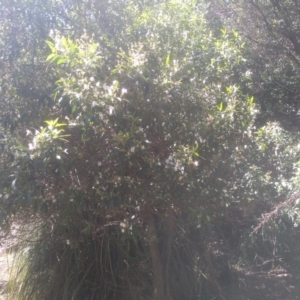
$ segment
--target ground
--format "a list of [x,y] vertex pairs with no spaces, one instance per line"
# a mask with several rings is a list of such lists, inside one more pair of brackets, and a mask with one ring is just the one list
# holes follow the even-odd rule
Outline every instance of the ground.
[[300,281],[295,278],[295,276],[288,272],[284,269],[277,269],[267,272],[254,272],[247,270],[243,270],[239,271],[237,275],[238,279],[239,290],[234,293],[235,297],[231,300],[295,300],[300,299]]

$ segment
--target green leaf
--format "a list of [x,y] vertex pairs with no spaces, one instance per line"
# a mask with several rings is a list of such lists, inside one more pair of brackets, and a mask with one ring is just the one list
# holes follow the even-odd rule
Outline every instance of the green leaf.
[[221,29],[222,34],[222,38],[223,37],[226,35],[227,31],[225,28],[223,29]]
[[58,65],[62,64],[67,63],[67,59],[65,58],[61,58],[57,61],[57,65]]
[[234,30],[232,30],[232,32],[235,38],[239,37],[238,36],[238,33]]
[[77,109],[77,105],[73,105],[72,108],[71,112],[72,111],[73,114]]
[[95,52],[97,50],[98,46],[98,44],[92,44],[90,47],[90,51],[93,52]]
[[53,60],[54,58],[54,60],[58,57],[56,53],[53,53],[49,55],[46,59],[46,61]]
[[56,52],[56,49],[53,42],[49,41],[46,41],[47,46],[48,45],[52,52]]
[[228,95],[232,94],[233,90],[233,88],[229,86],[230,87],[226,87],[226,90],[227,94],[230,94]]
[[166,58],[165,65],[167,68],[169,66],[170,58],[170,54],[168,54]]
[[219,111],[221,112],[223,109],[223,102],[221,102],[218,106]]
[[58,123],[54,126],[57,127],[66,126],[68,124],[64,123]]
[[68,40],[64,37],[62,37],[61,41],[63,46],[67,49],[69,48]]
[[28,152],[28,148],[25,146],[21,144],[20,144],[15,148],[22,151]]

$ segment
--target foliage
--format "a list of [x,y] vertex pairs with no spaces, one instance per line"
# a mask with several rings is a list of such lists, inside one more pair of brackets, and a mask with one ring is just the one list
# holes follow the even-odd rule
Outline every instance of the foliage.
[[[8,223],[10,217],[19,211],[31,211],[43,219],[38,243],[29,243],[28,262],[24,267],[24,282],[18,294],[21,299],[197,299],[202,296],[221,293],[210,240],[212,227],[225,218],[232,207],[238,205],[243,211],[245,217],[254,215],[259,203],[277,203],[298,189],[297,173],[300,167],[296,163],[299,156],[298,135],[284,130],[275,122],[260,128],[255,128],[255,120],[260,108],[243,88],[247,77],[244,54],[246,41],[233,29],[212,27],[207,20],[206,5],[200,1],[118,1],[98,3],[70,0],[63,3],[52,0],[42,4],[36,1],[37,8],[32,8],[31,2],[21,0],[18,26],[28,22],[28,11],[39,12],[33,15],[50,21],[57,12],[57,21],[41,24],[44,35],[33,34],[36,47],[33,54],[21,35],[19,52],[3,63],[9,71],[2,79],[1,176],[1,190],[2,224]],[[8,5],[2,27],[7,29],[1,37],[3,45],[14,29],[5,26],[14,22],[9,18],[17,13]],[[30,66],[35,77],[25,76],[26,65],[32,56],[35,64]],[[24,36],[28,35],[30,28],[39,29],[34,22],[25,27]],[[18,80],[9,83],[14,76],[12,65],[17,69]]]
[[[276,169],[279,173],[285,169],[284,173],[292,175],[288,180],[279,177],[272,185],[284,184],[286,190],[298,191],[298,165],[297,146],[299,122],[298,118],[299,52],[298,40],[299,22],[298,1],[234,1],[226,4],[222,1],[212,1],[210,8],[211,23],[216,27],[227,26],[236,30],[245,38],[245,48],[244,55],[246,62],[242,69],[246,76],[242,78],[241,86],[242,90],[255,95],[255,99],[260,105],[260,111],[256,120],[256,126],[261,127],[266,125],[268,121],[276,121],[280,123],[270,124],[262,130],[274,125],[278,129],[269,131],[275,133],[279,139],[279,144],[290,145],[284,149],[278,145],[267,155],[275,154],[282,157],[280,164],[272,162],[272,172]],[[296,198],[291,202],[287,200],[282,206],[281,198],[274,198],[269,204],[259,204],[260,210],[258,216],[260,216],[259,226],[253,225],[257,229],[256,234],[252,234],[252,239],[247,238],[253,230],[247,229],[241,243],[243,262],[253,265],[253,261],[259,265],[264,261],[268,262],[265,267],[269,268],[280,265],[289,269],[297,269],[299,265],[297,254],[299,247],[296,238],[298,234],[297,227],[297,222],[299,205]],[[285,129],[294,133],[288,134],[280,128],[278,124]],[[272,140],[275,136],[270,137],[268,132],[266,138]],[[260,262],[254,260],[255,256]],[[260,145],[264,148],[264,142]],[[262,210],[264,213],[261,217]]]
[[211,10],[212,18],[216,24],[233,28],[239,32],[245,39],[246,44],[244,56],[248,61],[244,68],[248,75],[243,84],[243,88],[249,93],[255,96],[261,107],[261,115],[257,124],[265,124],[266,121],[278,121],[286,130],[298,130],[299,126],[299,120],[298,116],[299,106],[299,57],[300,53],[299,40],[299,5],[298,1],[280,1],[276,0],[264,1],[253,1],[249,0],[233,1],[226,5],[223,1],[212,1]]

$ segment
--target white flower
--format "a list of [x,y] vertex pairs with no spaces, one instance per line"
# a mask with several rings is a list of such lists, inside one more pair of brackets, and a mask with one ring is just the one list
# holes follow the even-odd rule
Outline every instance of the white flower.
[[123,95],[127,93],[129,91],[125,88],[122,88],[121,91],[121,95]]
[[115,109],[113,108],[115,107],[110,106],[109,109],[109,114],[112,115],[113,114]]

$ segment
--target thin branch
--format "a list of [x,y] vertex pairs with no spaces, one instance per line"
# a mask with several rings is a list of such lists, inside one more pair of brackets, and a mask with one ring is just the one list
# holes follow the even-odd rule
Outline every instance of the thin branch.
[[259,223],[253,230],[251,233],[252,234],[250,235],[255,234],[265,225],[272,219],[278,215],[282,209],[292,204],[297,200],[300,198],[300,192],[294,194],[283,202],[276,205],[275,206],[271,212],[264,214],[263,215],[261,219],[260,217]]

